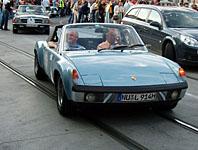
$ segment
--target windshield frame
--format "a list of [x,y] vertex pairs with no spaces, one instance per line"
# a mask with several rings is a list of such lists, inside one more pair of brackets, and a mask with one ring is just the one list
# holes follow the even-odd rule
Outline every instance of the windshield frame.
[[[77,30],[79,35],[79,39],[82,38],[82,32],[87,31],[84,29],[88,29],[90,32],[93,28],[95,31],[95,33],[87,35],[87,40],[88,39],[92,37],[95,38],[100,34],[100,27],[101,29],[105,28],[110,29],[112,28],[120,31],[123,30],[127,30],[129,31],[129,35],[134,35],[129,37],[132,37],[130,38],[136,41],[137,43],[134,44],[140,44],[144,45],[143,41],[142,40],[133,27],[126,25],[122,25],[112,24],[108,24],[92,23],[93,24],[87,23],[83,23],[85,24],[66,25],[65,27],[64,34],[63,47],[66,47],[62,49],[64,50],[62,51],[76,51],[68,48],[67,49],[65,42],[66,44],[67,38],[66,33],[70,30]],[[80,49],[84,51],[85,50],[97,50],[97,47],[96,47],[92,49]],[[147,51],[149,50],[145,47],[142,47],[141,50]],[[124,48],[124,50],[131,50],[131,48]],[[135,49],[139,49],[141,48],[136,47]],[[85,41],[88,42],[85,44],[88,44],[89,41]],[[132,42],[132,44],[128,44],[129,46],[133,44]],[[82,44],[82,45],[86,47],[86,45]],[[123,49],[119,49],[117,50],[121,50]],[[123,33],[122,33],[123,35],[125,34]],[[88,30],[87,32],[89,33]],[[85,38],[86,40],[86,37],[84,37]],[[133,49],[134,51],[134,47]],[[110,48],[109,50],[111,50]]]
[[[165,23],[168,28],[198,28],[198,18],[198,12],[191,10],[164,10],[162,14],[164,19],[164,21]],[[196,17],[191,17],[195,15]],[[196,20],[195,18],[196,18],[197,18]],[[186,21],[183,21],[184,20]]]
[[[45,10],[43,6],[37,5],[20,5],[17,11],[18,14],[22,14],[35,15],[44,15],[45,17]],[[30,9],[30,11],[27,11],[28,6],[29,8],[33,8],[34,9]],[[41,12],[40,10],[39,12],[35,10],[38,8],[40,8]]]

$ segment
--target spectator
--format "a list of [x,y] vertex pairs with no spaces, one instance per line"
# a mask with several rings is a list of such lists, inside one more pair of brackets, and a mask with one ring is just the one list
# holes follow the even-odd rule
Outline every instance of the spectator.
[[101,2],[99,4],[98,17],[98,22],[103,23],[104,23],[105,19],[105,12],[106,4],[106,0],[101,0]]
[[50,6],[50,4],[49,0],[42,0],[42,4],[44,8],[45,7],[46,10],[49,10]]
[[151,5],[160,5],[160,0],[152,0],[151,3]]
[[80,8],[79,7],[79,11],[78,22],[80,23],[84,22],[88,22],[88,15],[90,10],[88,6],[88,2],[86,0],[82,0],[82,4]]
[[8,30],[8,26],[9,12],[11,11],[10,2],[9,0],[3,0],[3,5],[2,9],[3,7],[3,12],[2,21],[1,22],[0,29],[7,30]]
[[60,0],[59,3],[58,12],[59,16],[61,16],[62,18],[64,11],[64,6],[65,8],[64,4],[64,0]]
[[74,19],[74,3],[75,5],[74,0],[70,0],[69,6],[71,10],[69,16],[68,23],[71,24],[73,23]]
[[3,10],[2,12],[3,9],[2,6],[3,8],[3,4],[1,0],[0,1],[0,26],[1,24],[3,14]]
[[107,3],[105,10],[105,15],[106,13],[105,18],[105,23],[110,23],[113,16],[113,7],[114,9],[113,4],[111,0]]
[[74,13],[74,18],[73,23],[76,23],[78,21],[79,13],[79,9],[81,8],[82,4],[82,0],[77,0],[74,5],[73,11]]
[[97,20],[99,19],[95,17],[97,16],[97,15],[99,11],[98,12],[99,8],[99,0],[95,0],[95,3],[94,1],[90,8],[90,16],[91,22],[99,22]]
[[114,8],[114,13],[113,17],[114,23],[121,23],[121,21],[125,12],[124,9],[123,4],[121,0],[119,0],[118,5],[117,4]]
[[127,0],[124,5],[124,8],[125,12],[132,6],[137,4],[137,0]]

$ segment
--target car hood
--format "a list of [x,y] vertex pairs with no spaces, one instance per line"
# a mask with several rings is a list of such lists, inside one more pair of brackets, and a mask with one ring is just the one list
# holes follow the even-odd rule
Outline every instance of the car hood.
[[198,28],[175,28],[174,30],[182,34],[190,36],[198,40]]
[[179,81],[176,76],[170,68],[164,61],[166,61],[162,57],[149,53],[138,53],[132,54],[128,52],[109,52],[91,53],[93,54],[88,53],[81,55],[77,53],[74,55],[67,54],[76,67],[82,78],[85,85],[92,85],[115,86],[120,86],[153,85],[171,83],[175,83]]

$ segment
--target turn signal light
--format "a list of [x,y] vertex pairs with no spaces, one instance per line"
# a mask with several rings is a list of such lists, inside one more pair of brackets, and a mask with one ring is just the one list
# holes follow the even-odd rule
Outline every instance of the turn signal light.
[[179,75],[182,77],[186,76],[186,73],[184,69],[183,68],[179,68]]
[[75,80],[79,78],[79,77],[78,73],[76,69],[73,69],[72,74],[72,79]]

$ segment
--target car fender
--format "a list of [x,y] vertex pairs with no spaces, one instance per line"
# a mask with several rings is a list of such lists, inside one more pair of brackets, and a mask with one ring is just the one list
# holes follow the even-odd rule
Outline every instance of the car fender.
[[37,41],[35,45],[34,50],[35,55],[37,55],[38,61],[41,67],[44,68],[43,65],[44,65],[43,54],[44,48],[47,44],[47,42],[45,41]]
[[62,80],[66,94],[68,99],[71,100],[72,94],[72,87],[74,83],[71,75],[71,71],[73,70],[73,66],[72,66],[68,64],[62,59],[61,59],[55,64],[54,65],[53,70],[53,74],[52,81],[55,85],[57,81],[55,81],[57,77],[56,78],[57,73],[56,75],[57,72]]
[[[167,41],[171,41],[172,45],[173,44],[175,50],[177,45],[176,46],[176,42],[173,37],[169,36],[167,36],[163,39],[162,44],[161,50],[164,51],[165,43],[166,45]],[[177,51],[175,51],[175,52],[177,56]]]

